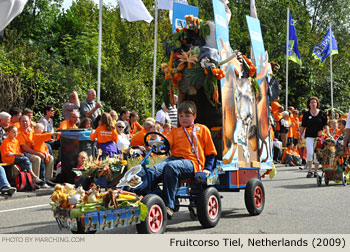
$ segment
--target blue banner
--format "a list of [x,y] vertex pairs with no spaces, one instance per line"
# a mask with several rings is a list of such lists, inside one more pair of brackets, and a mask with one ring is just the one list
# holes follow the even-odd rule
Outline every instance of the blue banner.
[[295,27],[294,22],[290,13],[289,14],[289,32],[288,51],[288,52],[289,57],[287,58],[295,62],[300,65],[302,64],[301,58],[299,53],[297,40],[297,36]]
[[[332,28],[330,28],[327,33],[323,38],[323,39],[318,45],[314,47],[313,52],[313,56],[317,59],[321,61],[321,63],[330,55],[338,54],[338,50],[336,41],[333,33],[331,29]],[[332,41],[332,50],[330,47],[330,35],[331,33]]]
[[181,29],[187,26],[185,18],[186,15],[193,15],[194,17],[198,17],[199,10],[198,7],[193,6],[189,5],[182,4],[175,2],[173,2],[173,33],[175,32],[177,28],[180,28]]

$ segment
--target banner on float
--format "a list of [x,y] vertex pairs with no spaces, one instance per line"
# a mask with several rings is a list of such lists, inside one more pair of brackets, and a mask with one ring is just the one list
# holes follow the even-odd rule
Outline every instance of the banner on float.
[[[220,81],[222,99],[223,129],[223,146],[224,146],[222,155],[223,161],[223,170],[227,171],[232,170],[237,170],[239,167],[238,154],[237,141],[234,140],[234,133],[236,126],[237,116],[235,102],[235,84],[236,80],[234,69],[234,65],[229,62],[221,67],[226,75]],[[216,38],[217,47],[221,60],[228,58],[232,53],[229,41],[229,29],[226,20],[225,6],[220,0],[212,0],[213,4]]]
[[194,17],[198,17],[199,10],[198,7],[193,6],[179,3],[175,2],[173,2],[173,33],[175,32],[177,28],[183,29],[182,28],[187,26],[186,23],[185,16],[188,15],[193,15]]
[[254,63],[257,68],[256,75],[256,79],[259,85],[259,100],[257,100],[257,121],[258,145],[258,150],[260,158],[260,168],[265,169],[271,169],[273,161],[272,146],[272,142],[270,136],[270,124],[268,112],[269,111],[268,88],[267,71],[269,66],[268,59],[268,55],[265,50],[264,45],[261,29],[260,22],[257,18],[253,18],[249,16],[246,16],[251,43],[254,55]]

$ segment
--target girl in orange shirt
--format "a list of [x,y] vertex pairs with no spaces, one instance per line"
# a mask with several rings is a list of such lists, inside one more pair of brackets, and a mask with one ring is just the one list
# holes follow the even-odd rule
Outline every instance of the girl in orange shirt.
[[114,125],[113,126],[113,121],[109,113],[103,113],[100,121],[100,125],[98,126],[96,130],[91,133],[90,136],[91,141],[95,141],[97,139],[98,148],[102,150],[102,159],[104,159],[108,156],[113,157],[122,153],[120,151],[117,147],[116,144],[118,141],[118,134],[116,129]]
[[0,147],[1,155],[2,162],[18,165],[21,167],[21,171],[25,171],[29,172],[32,176],[34,183],[38,184],[42,183],[42,180],[37,177],[32,170],[32,165],[28,157],[24,156],[24,155],[21,151],[20,145],[17,139],[16,140],[17,134],[17,128],[14,126],[9,126],[6,130],[7,135],[8,137],[4,139]]

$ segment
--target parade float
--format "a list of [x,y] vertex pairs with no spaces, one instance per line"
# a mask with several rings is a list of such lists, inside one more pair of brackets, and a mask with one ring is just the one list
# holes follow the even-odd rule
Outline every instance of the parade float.
[[[265,192],[261,178],[267,176],[273,178],[276,172],[272,159],[272,145],[268,113],[269,99],[274,100],[274,86],[278,85],[274,78],[263,43],[259,20],[254,18],[246,17],[255,59],[249,58],[238,50],[232,50],[228,38],[228,19],[225,10],[225,4],[218,0],[213,0],[214,14],[215,19],[211,21],[204,21],[192,15],[183,15],[182,22],[174,21],[177,26],[164,46],[169,60],[160,65],[164,75],[163,93],[165,104],[174,106],[174,94],[178,95],[178,105],[187,100],[193,101],[197,106],[196,122],[206,125],[209,129],[218,154],[213,172],[207,177],[204,172],[198,172],[193,179],[180,181],[177,191],[174,212],[179,211],[180,207],[188,209],[191,218],[199,221],[203,228],[215,227],[220,220],[222,208],[220,192],[237,192],[244,190],[244,199],[247,210],[252,215],[258,215],[263,211],[265,202]],[[116,186],[107,192],[95,195],[98,202],[77,203],[71,210],[67,194],[68,209],[58,201],[52,201],[53,209],[60,226],[69,226],[80,232],[89,232],[104,228],[106,223],[110,223],[107,227],[119,225],[118,213],[125,211],[125,223],[136,224],[138,233],[165,233],[167,221],[166,207],[162,198],[161,186],[151,187],[153,181],[146,181],[149,186],[148,191],[143,197],[126,193],[123,187],[136,186],[143,182],[138,174],[143,173],[147,180],[151,179],[147,169],[150,155],[168,155],[171,146],[165,136],[156,132],[150,132],[144,138],[145,144],[152,147],[139,164],[129,169]],[[150,143],[146,140],[149,134],[158,134],[162,140]],[[108,197],[116,199],[107,208],[103,200]],[[139,216],[136,222],[130,219]],[[64,218],[71,218],[65,223]],[[64,212],[67,217],[59,213]],[[92,230],[91,223],[95,223]],[[73,222],[72,218],[79,220]]]

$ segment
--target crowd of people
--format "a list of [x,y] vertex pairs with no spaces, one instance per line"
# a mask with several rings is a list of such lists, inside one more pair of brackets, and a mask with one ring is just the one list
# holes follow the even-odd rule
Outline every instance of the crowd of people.
[[[290,105],[287,110],[278,102],[278,98],[271,103],[271,129],[274,134],[273,140],[274,156],[274,161],[283,163],[291,166],[300,165],[305,165],[304,167],[308,169],[307,178],[317,177],[319,163],[315,155],[314,149],[315,139],[328,137],[342,142],[345,136],[345,131],[347,120],[347,114],[341,115],[337,113],[333,115],[329,115],[326,111],[320,110],[320,102],[318,98],[314,96],[307,100],[306,105],[307,109],[300,112]],[[312,167],[314,163],[314,172],[312,172]]]
[[[155,118],[147,118],[142,126],[138,121],[139,118],[137,112],[131,112],[126,109],[120,111],[119,114],[114,110],[101,113],[102,104],[95,101],[96,97],[96,91],[92,89],[88,90],[86,99],[80,102],[79,97],[76,91],[71,93],[67,102],[63,104],[62,109],[63,120],[55,131],[53,119],[55,112],[55,107],[51,105],[44,106],[43,115],[37,123],[33,119],[33,111],[27,108],[21,109],[15,107],[6,112],[4,111],[0,113],[0,160],[2,164],[0,167],[0,193],[11,195],[16,192],[16,188],[11,186],[6,175],[5,167],[14,167],[21,171],[28,171],[31,175],[37,189],[42,188],[48,188],[55,185],[54,170],[60,166],[60,155],[54,159],[54,150],[59,150],[60,144],[61,131],[67,129],[91,129],[90,139],[97,142],[98,148],[102,150],[102,158],[128,152],[133,149],[136,154],[144,154],[146,150],[144,141],[144,137],[148,132],[153,131],[162,132],[167,136],[171,130],[172,126],[177,126],[177,111],[176,106],[168,108],[163,103]],[[167,112],[171,110],[171,118]]]

